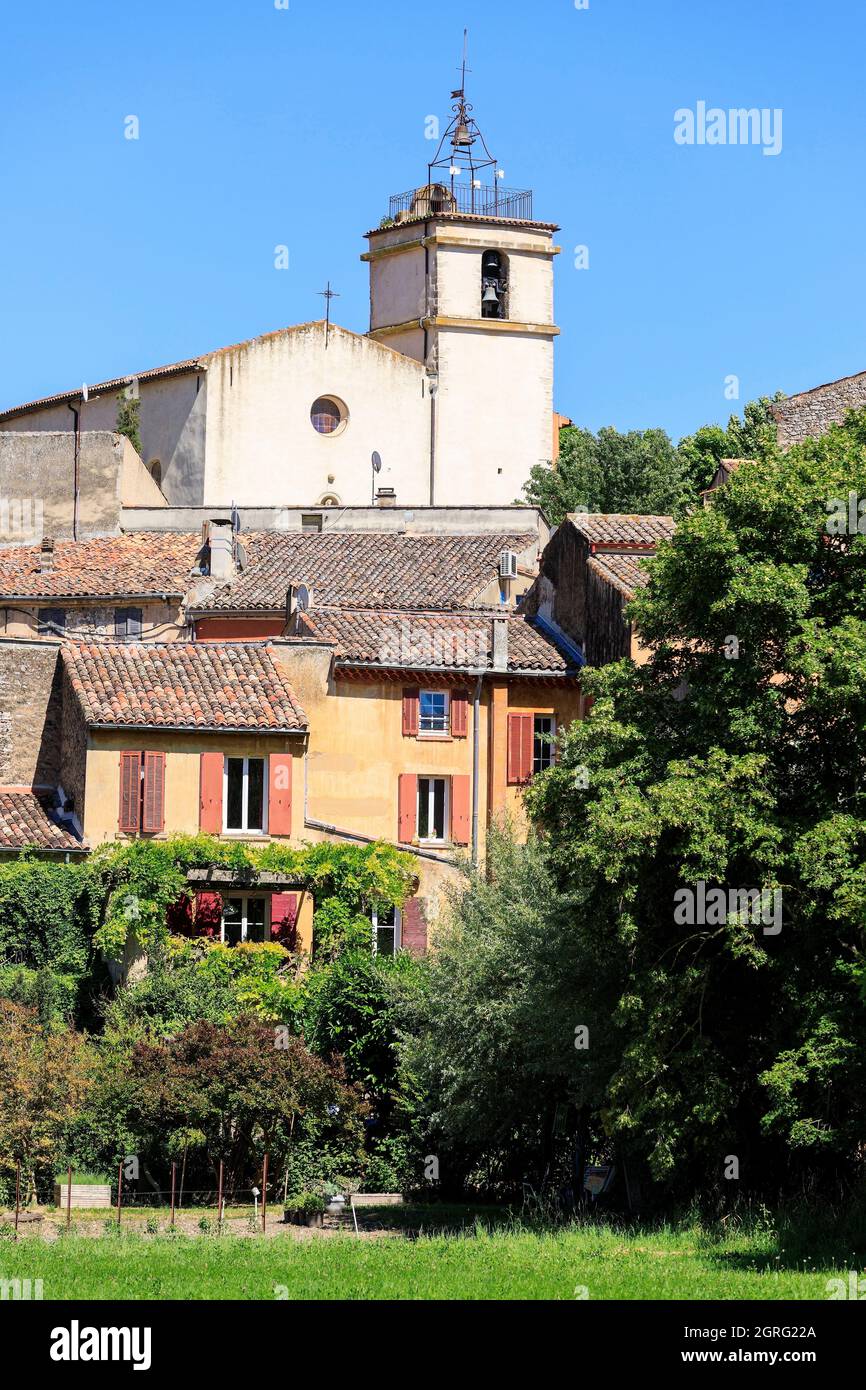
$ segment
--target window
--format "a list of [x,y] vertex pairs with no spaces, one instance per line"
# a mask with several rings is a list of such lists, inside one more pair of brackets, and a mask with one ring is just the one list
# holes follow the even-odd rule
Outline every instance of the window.
[[420,842],[441,843],[447,839],[447,779],[439,778],[419,777],[417,799],[417,832]]
[[439,690],[421,690],[419,696],[419,733],[424,734],[448,734],[450,723],[450,702],[448,692]]
[[66,611],[61,608],[39,608],[38,613],[38,623],[37,630],[39,634],[54,636],[61,635],[59,630],[65,629],[66,624]]
[[224,832],[264,833],[266,829],[265,772],[265,758],[229,757],[225,759],[223,796],[224,814]]
[[141,636],[142,628],[142,610],[138,608],[116,608],[114,618],[115,636],[120,639],[133,639]]
[[130,750],[120,753],[119,831],[125,833],[159,834],[164,828],[165,792],[165,752]]
[[393,956],[401,949],[401,919],[399,910],[392,906],[374,910],[371,915],[372,927],[372,947],[374,955]]
[[310,416],[314,429],[321,435],[331,435],[339,433],[344,429],[348,420],[348,412],[344,403],[335,397],[320,397],[315,400],[311,408]]
[[156,459],[151,461],[148,467],[153,480],[160,489],[162,485],[162,468],[160,460]]
[[234,946],[243,941],[265,942],[266,938],[267,903],[265,897],[241,896],[224,896],[221,921],[220,938],[223,943]]
[[553,716],[547,715],[535,715],[534,719],[533,740],[533,773],[541,772],[552,766],[555,760],[555,751],[553,740],[555,733],[555,720]]

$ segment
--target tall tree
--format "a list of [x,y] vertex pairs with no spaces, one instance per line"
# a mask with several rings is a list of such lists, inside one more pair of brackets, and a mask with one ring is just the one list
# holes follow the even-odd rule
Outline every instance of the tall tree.
[[646,664],[618,663],[584,675],[592,713],[562,736],[557,764],[533,782],[527,802],[539,832],[538,904],[528,911],[525,873],[513,868],[511,898],[494,862],[493,885],[458,903],[453,947],[441,943],[431,968],[439,1018],[426,1022],[421,1060],[435,1084],[437,1124],[492,1154],[521,1141],[519,1114],[533,1118],[559,1100],[590,1116],[619,1154],[642,1162],[669,1192],[764,1192],[860,1175],[866,1129],[866,1007],[863,995],[866,906],[866,514],[866,411],[821,438],[741,469],[706,507],[693,509],[650,565],[650,583],[632,603],[631,615],[650,652]]
[[661,429],[622,433],[609,426],[596,433],[568,426],[561,433],[561,451],[556,467],[536,464],[524,489],[529,503],[541,508],[553,524],[559,524],[569,512],[577,511],[643,513],[667,515],[678,509],[689,496],[684,467],[669,436]]

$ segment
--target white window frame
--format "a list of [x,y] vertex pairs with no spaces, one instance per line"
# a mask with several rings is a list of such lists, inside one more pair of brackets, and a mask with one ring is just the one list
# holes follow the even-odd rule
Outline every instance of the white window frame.
[[[402,948],[402,912],[397,906],[392,909],[394,917],[393,927],[394,931],[394,952],[395,956]],[[374,956],[378,955],[378,940],[377,933],[379,925],[377,909],[373,909],[371,913],[372,935],[372,952]],[[382,923],[383,927],[390,927],[390,923]]]
[[[442,738],[450,736],[451,730],[451,696],[448,690],[427,688],[419,690],[418,723],[418,733],[420,738]],[[443,696],[444,700],[444,727],[435,729],[423,729],[422,724],[422,702],[425,695]]]
[[[418,829],[418,841],[419,845],[441,846],[449,843],[448,833],[450,822],[450,791],[451,781],[450,777],[437,774],[420,774],[417,779],[416,808],[416,825]],[[444,783],[443,813],[443,834],[442,838],[421,837],[420,832],[421,815],[421,783],[425,779],[428,784],[428,824],[434,820],[435,796],[433,789],[435,783],[440,782]]]
[[[236,893],[232,892],[223,894],[223,904],[227,900],[242,902],[241,935],[241,942],[246,942],[248,938],[249,916],[249,902],[253,900],[258,901],[263,900],[265,905],[263,934],[265,943],[270,939],[271,911],[270,898],[268,894],[260,893]],[[225,930],[224,909],[221,913],[220,926],[220,940],[223,945],[226,941]]]
[[[555,740],[557,732],[557,723],[555,714],[538,712],[533,714],[533,775],[536,775],[535,760],[535,744],[537,735],[535,725],[537,720],[549,720],[551,725],[549,733],[544,736]],[[544,745],[549,752],[550,760],[548,766],[552,766],[556,760],[556,753],[555,742]]]
[[[228,808],[228,784],[230,755],[225,755],[224,760],[223,787],[223,834],[243,836],[268,834],[269,768],[267,755],[235,755],[231,760],[243,762],[242,805],[242,827],[229,828],[227,824]],[[250,828],[248,824],[248,792],[249,764],[252,760],[263,763],[262,827]]]

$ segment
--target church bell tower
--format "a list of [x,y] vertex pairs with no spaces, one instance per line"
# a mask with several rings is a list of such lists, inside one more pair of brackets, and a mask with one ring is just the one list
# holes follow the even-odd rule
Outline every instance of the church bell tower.
[[534,220],[532,192],[505,188],[504,172],[490,152],[466,95],[464,58],[462,85],[452,92],[451,119],[428,166],[426,183],[391,198],[388,216],[368,234],[371,287],[370,336],[425,366],[424,389],[429,402],[430,505],[508,505],[520,499],[532,466],[552,459],[554,341],[559,332],[554,320],[553,273],[555,224]]

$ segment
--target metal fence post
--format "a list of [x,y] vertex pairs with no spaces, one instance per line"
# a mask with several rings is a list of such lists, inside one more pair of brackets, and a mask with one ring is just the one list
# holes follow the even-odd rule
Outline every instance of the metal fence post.
[[266,1234],[267,1193],[268,1167],[269,1159],[269,1155],[265,1152],[263,1163],[262,1194],[262,1233]]
[[121,1222],[122,1196],[123,1172],[123,1162],[121,1161],[118,1168],[118,1186],[117,1209],[117,1225],[120,1226]]
[[20,1209],[20,1190],[21,1162],[18,1158],[16,1166],[16,1194],[15,1217],[15,1240],[18,1240],[19,1215]]
[[171,1211],[170,1224],[173,1229],[175,1225],[175,1206],[176,1184],[176,1162],[173,1162],[171,1172]]

